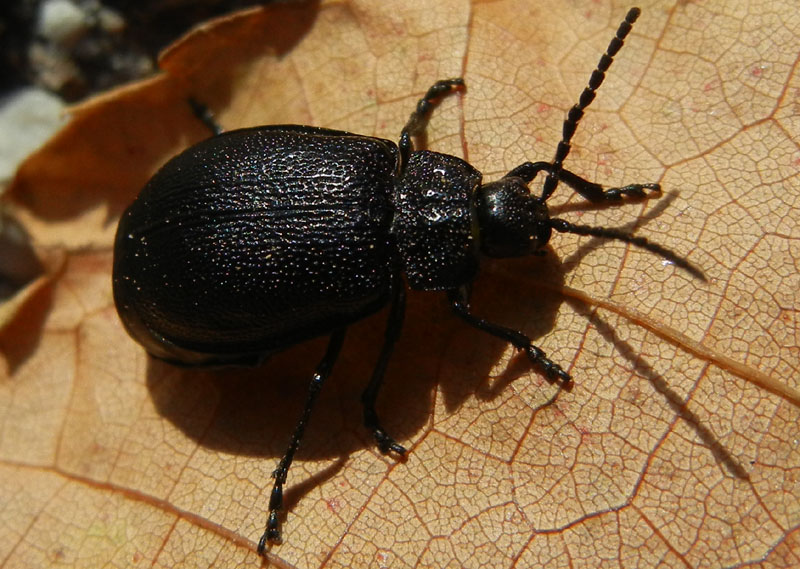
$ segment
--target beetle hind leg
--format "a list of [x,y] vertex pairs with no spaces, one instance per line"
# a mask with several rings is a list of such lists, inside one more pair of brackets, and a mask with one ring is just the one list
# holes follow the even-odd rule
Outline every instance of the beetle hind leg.
[[375,407],[377,398],[385,373],[390,358],[401,331],[404,319],[405,303],[405,290],[402,280],[396,275],[393,280],[393,297],[389,316],[387,322],[384,343],[369,384],[362,394],[365,427],[372,432],[381,453],[386,454],[393,452],[401,456],[405,455],[406,449],[385,432],[379,421]]
[[532,363],[536,364],[547,378],[554,381],[558,380],[565,384],[571,381],[571,376],[556,363],[546,357],[545,352],[533,344],[530,338],[518,331],[482,319],[472,314],[469,307],[466,290],[462,289],[454,289],[448,292],[448,297],[452,308],[457,315],[468,324],[480,330],[510,343],[518,349],[524,351]]
[[342,327],[331,335],[325,355],[318,365],[310,383],[305,406],[300,418],[296,425],[287,449],[273,474],[275,480],[270,497],[268,519],[265,530],[258,543],[258,554],[264,555],[267,542],[274,543],[280,543],[281,539],[279,515],[283,507],[283,487],[286,481],[288,472],[309,420],[312,409],[324,382],[330,375],[334,364],[340,352],[343,342],[346,329]]
[[223,131],[222,126],[218,123],[217,123],[213,113],[205,104],[192,97],[189,97],[188,102],[195,117],[203,123],[211,132],[213,136],[220,135]]

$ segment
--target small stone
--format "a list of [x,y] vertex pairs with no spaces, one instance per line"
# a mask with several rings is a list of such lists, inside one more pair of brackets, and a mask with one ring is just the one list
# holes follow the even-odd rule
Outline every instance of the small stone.
[[67,46],[73,44],[83,36],[90,28],[92,24],[91,20],[85,12],[69,0],[46,0],[40,7],[37,30],[42,37],[53,43]]
[[58,129],[66,122],[62,113],[64,106],[58,97],[38,88],[25,88],[14,93],[0,102],[0,132],[4,133],[0,140],[0,187],[9,181],[24,158],[44,143]]

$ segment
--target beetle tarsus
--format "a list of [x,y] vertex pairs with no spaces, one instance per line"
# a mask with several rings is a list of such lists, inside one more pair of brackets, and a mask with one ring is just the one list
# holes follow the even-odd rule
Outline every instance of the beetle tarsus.
[[268,533],[269,532],[265,531],[260,538],[258,544],[257,549],[258,555],[264,556],[266,551],[266,547],[268,540]]
[[468,294],[465,288],[449,291],[449,297],[452,308],[457,315],[470,325],[484,332],[510,343],[516,348],[525,352],[532,363],[538,366],[546,377],[551,380],[559,380],[565,383],[571,382],[571,376],[561,368],[558,364],[547,358],[545,352],[533,344],[530,338],[521,332],[487,321],[474,315],[470,312],[469,305],[466,299]]
[[194,115],[198,119],[209,129],[214,136],[221,134],[223,132],[223,128],[216,122],[213,112],[203,103],[192,97],[189,97],[188,102]]
[[403,446],[398,443],[381,428],[377,428],[373,430],[373,434],[380,452],[385,455],[392,452],[402,457],[406,455],[407,451],[404,446]]
[[526,162],[516,167],[507,173],[503,178],[518,177],[528,183],[532,182],[539,172],[557,172],[559,182],[563,182],[586,199],[594,203],[611,202],[618,202],[624,195],[639,199],[647,197],[644,190],[650,190],[656,193],[660,193],[661,189],[660,185],[656,183],[640,183],[605,189],[599,184],[588,180],[568,170],[561,168],[556,170],[552,163],[540,161],[541,162]]
[[559,380],[565,384],[570,382],[572,378],[568,373],[563,370],[560,365],[547,358],[545,352],[533,344],[529,344],[525,349],[527,355],[532,362],[540,367],[546,377],[551,380]]
[[278,511],[269,511],[267,526],[259,541],[257,548],[258,555],[264,556],[267,548],[267,544],[279,545],[282,541],[281,533],[279,527]]
[[265,531],[259,543],[258,553],[263,554],[263,546],[266,541],[278,544],[281,540],[279,514],[283,508],[283,489],[291,463],[301,441],[310,417],[311,411],[324,382],[330,374],[343,344],[346,328],[341,328],[334,331],[331,335],[325,355],[318,365],[315,373],[310,383],[305,406],[301,416],[296,425],[287,450],[272,475],[275,479],[270,498],[268,519]]
[[425,130],[432,111],[442,98],[455,91],[464,90],[465,86],[464,78],[452,78],[438,81],[431,86],[424,96],[420,99],[401,132],[400,140],[398,144],[400,153],[400,172],[404,170],[413,149],[411,137],[423,134]]
[[385,455],[393,452],[404,457],[407,451],[403,446],[398,443],[380,426],[374,407],[369,407],[365,406],[364,411],[364,421],[365,427],[372,433],[380,452]]
[[647,196],[645,190],[651,190],[657,193],[660,193],[661,189],[659,184],[653,183],[646,183],[642,184],[631,184],[626,186],[615,188],[611,188],[603,190],[603,201],[619,201],[625,196],[629,196],[637,199],[641,199]]
[[375,407],[378,394],[384,378],[387,366],[401,332],[404,318],[406,296],[404,284],[399,273],[395,273],[393,277],[392,302],[384,336],[384,343],[370,381],[362,394],[364,425],[372,433],[381,453],[386,454],[393,452],[401,456],[405,455],[406,449],[385,432],[380,423]]

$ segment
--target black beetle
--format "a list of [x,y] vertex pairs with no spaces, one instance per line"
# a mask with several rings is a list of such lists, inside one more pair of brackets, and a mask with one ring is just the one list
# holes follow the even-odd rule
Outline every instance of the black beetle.
[[[114,300],[125,328],[152,356],[183,365],[257,364],[273,352],[317,336],[330,335],[327,350],[312,378],[305,408],[275,473],[267,525],[258,547],[262,555],[267,541],[280,542],[279,516],[283,486],[318,393],[338,357],[347,326],[391,304],[383,346],[371,379],[362,396],[365,426],[372,431],[381,452],[406,453],[381,427],[374,406],[387,365],[402,326],[405,302],[403,274],[412,289],[446,291],[453,310],[464,321],[525,351],[548,379],[569,382],[570,376],[522,333],[474,316],[468,304],[469,286],[478,273],[480,256],[503,258],[542,253],[553,230],[620,240],[648,249],[694,272],[688,263],[662,247],[613,229],[581,226],[550,217],[546,203],[560,180],[592,202],[619,201],[623,195],[643,197],[646,190],[659,190],[658,184],[636,184],[607,190],[562,168],[574,131],[640,12],[631,8],[576,104],[568,113],[554,161],[521,164],[498,181],[482,184],[482,174],[460,158],[424,150],[414,152],[410,138],[424,131],[431,110],[442,97],[465,86],[461,78],[436,82],[419,102],[402,131],[399,143],[330,129],[291,125],[265,126],[226,132],[192,146],[160,168],[121,218],[116,236],[113,275]],[[539,172],[547,173],[540,198],[531,194],[527,186]]]

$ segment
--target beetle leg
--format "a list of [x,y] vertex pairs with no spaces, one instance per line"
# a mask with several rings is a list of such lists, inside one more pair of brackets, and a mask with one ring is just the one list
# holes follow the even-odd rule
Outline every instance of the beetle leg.
[[193,113],[211,132],[215,136],[222,133],[223,129],[216,121],[213,113],[206,105],[191,97],[188,100],[188,101]]
[[[604,189],[601,185],[587,180],[568,170],[562,168],[557,171],[558,180],[565,183],[586,199],[594,203],[617,201],[621,200],[624,195],[640,198],[646,197],[645,190],[660,192],[660,185],[655,183],[633,184],[621,187]],[[550,162],[526,162],[511,170],[505,177],[517,177],[522,179],[529,184],[541,170],[549,173],[555,170]]]
[[325,355],[318,365],[310,383],[305,407],[292,435],[289,445],[277,468],[273,473],[275,480],[270,497],[268,519],[265,531],[259,541],[257,552],[263,556],[267,542],[277,543],[281,541],[279,517],[279,513],[283,505],[283,486],[286,481],[288,471],[301,440],[309,420],[312,408],[324,382],[329,376],[343,344],[346,328],[342,328],[332,332]]
[[400,173],[404,170],[413,147],[411,136],[417,136],[423,133],[427,125],[431,112],[443,97],[456,90],[462,90],[465,86],[464,80],[460,78],[449,79],[437,81],[418,102],[415,110],[410,116],[407,123],[402,129],[399,143],[400,157]]
[[488,321],[475,316],[471,313],[467,297],[467,291],[463,288],[448,290],[448,298],[454,312],[468,324],[482,331],[511,343],[516,348],[524,351],[533,364],[537,364],[547,378],[553,380],[560,380],[565,383],[571,381],[571,376],[561,368],[558,364],[547,358],[545,352],[533,344],[530,338],[520,332]]
[[406,453],[406,449],[385,432],[380,424],[375,407],[376,400],[383,380],[388,363],[403,326],[406,296],[405,288],[397,273],[393,280],[393,295],[391,307],[386,326],[384,343],[375,368],[369,383],[361,397],[364,410],[364,423],[366,428],[372,432],[381,453],[387,454],[391,451],[402,456]]

